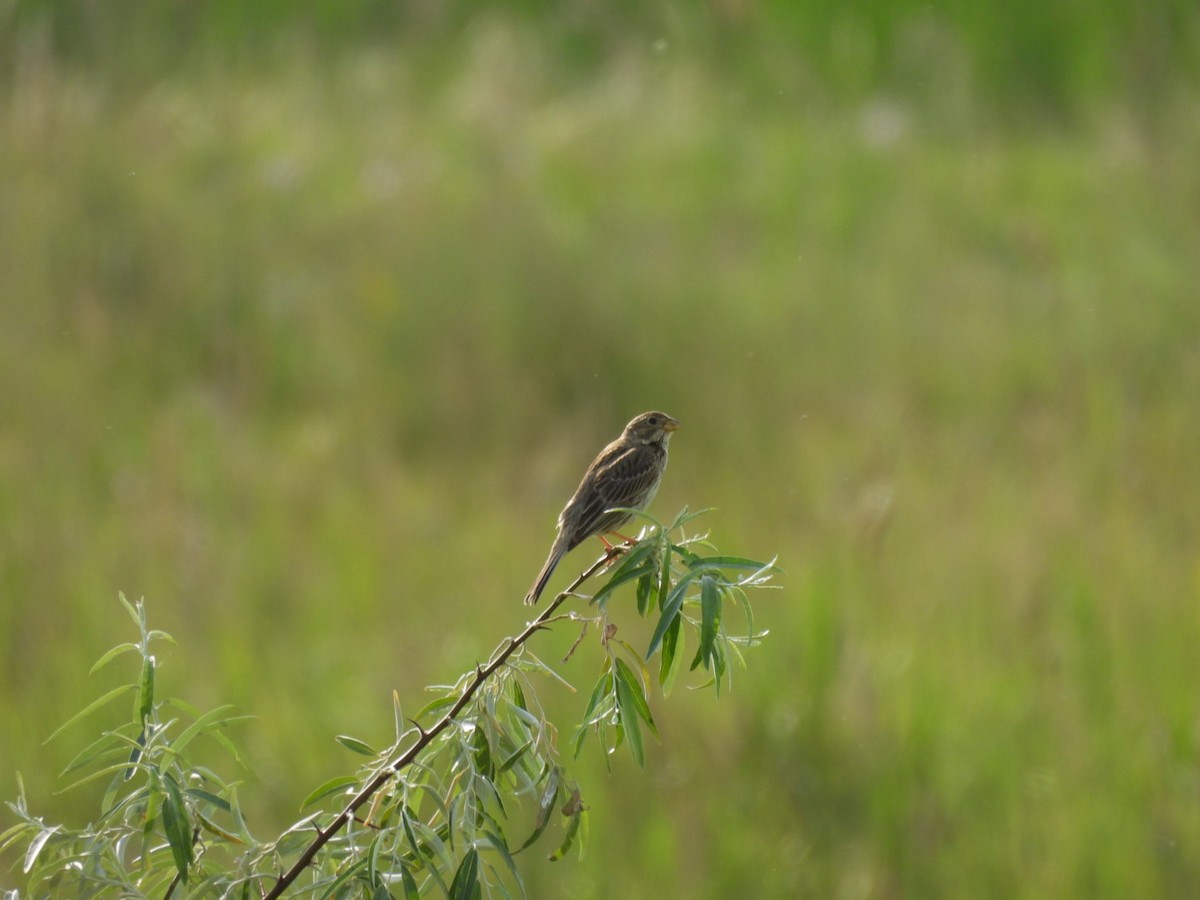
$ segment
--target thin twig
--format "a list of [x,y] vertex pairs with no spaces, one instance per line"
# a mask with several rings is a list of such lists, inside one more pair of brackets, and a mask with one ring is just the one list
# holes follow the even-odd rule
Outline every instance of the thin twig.
[[264,900],[276,900],[313,861],[321,848],[351,820],[358,809],[392,778],[413,762],[435,737],[450,726],[483,684],[500,668],[515,651],[546,625],[562,602],[598,571],[611,562],[611,557],[607,554],[590,566],[567,588],[558,594],[550,604],[515,638],[509,638],[497,648],[487,665],[476,667],[475,674],[452,707],[431,728],[423,729],[418,725],[419,736],[415,743],[371,780],[345,807],[329,826],[323,829],[318,828],[316,836],[288,871],[282,875]]

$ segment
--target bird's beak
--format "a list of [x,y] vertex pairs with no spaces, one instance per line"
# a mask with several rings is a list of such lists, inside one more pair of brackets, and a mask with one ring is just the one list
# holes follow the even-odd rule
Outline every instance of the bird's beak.
[[663,426],[663,430],[667,432],[674,432],[680,427],[680,423],[674,419],[669,419]]

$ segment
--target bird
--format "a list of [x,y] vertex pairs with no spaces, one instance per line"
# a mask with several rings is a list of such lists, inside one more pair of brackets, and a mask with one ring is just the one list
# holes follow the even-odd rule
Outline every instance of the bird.
[[606,546],[610,546],[604,537],[630,520],[632,514],[615,508],[643,510],[653,499],[667,464],[669,443],[672,433],[680,427],[679,421],[663,412],[649,411],[637,416],[626,425],[620,436],[601,451],[587,469],[578,487],[559,515],[557,521],[557,534],[542,568],[525,598],[525,605],[535,604],[562,557],[592,535],[598,535]]

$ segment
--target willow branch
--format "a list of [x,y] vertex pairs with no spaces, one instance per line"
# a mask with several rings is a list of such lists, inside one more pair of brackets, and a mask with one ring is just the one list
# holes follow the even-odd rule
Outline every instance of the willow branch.
[[449,726],[491,676],[504,665],[511,655],[552,619],[557,608],[585,582],[611,561],[611,555],[600,558],[582,573],[564,590],[515,638],[510,637],[499,645],[486,665],[476,667],[475,674],[451,708],[431,728],[425,729],[418,724],[418,738],[408,749],[381,771],[354,796],[332,822],[325,829],[318,828],[316,836],[286,873],[282,875],[264,899],[276,900],[313,861],[321,848],[353,818],[357,810],[389,781],[413,762],[422,751],[443,731]]

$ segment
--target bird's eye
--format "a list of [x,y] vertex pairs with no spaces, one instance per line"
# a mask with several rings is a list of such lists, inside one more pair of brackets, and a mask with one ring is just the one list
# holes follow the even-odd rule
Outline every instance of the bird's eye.
[[653,416],[648,420],[650,425],[657,425],[658,423],[658,418]]

